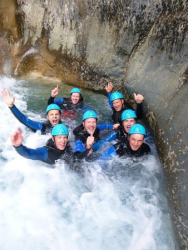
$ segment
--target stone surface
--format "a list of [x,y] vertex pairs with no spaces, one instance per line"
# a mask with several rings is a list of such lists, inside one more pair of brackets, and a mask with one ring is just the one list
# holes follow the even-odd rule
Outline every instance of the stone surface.
[[0,29],[1,33],[0,42],[0,66],[1,74],[7,74],[14,77],[31,78],[55,78],[60,81],[96,89],[102,90],[108,80],[113,80],[116,89],[123,91],[127,100],[131,102],[132,92],[141,93],[145,96],[144,108],[146,113],[146,117],[156,136],[158,147],[165,169],[169,201],[171,205],[173,219],[180,245],[180,249],[188,249],[188,199],[187,195],[188,185],[188,88],[188,67],[187,0],[181,0],[115,0],[105,0],[101,1],[87,0],[54,0],[50,1],[26,0],[0,0]]

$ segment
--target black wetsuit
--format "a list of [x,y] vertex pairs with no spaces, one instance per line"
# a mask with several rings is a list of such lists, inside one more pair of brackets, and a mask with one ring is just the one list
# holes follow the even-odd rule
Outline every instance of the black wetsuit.
[[[75,136],[75,141],[78,140],[82,141],[85,145],[86,143],[87,138],[91,135],[86,131],[84,131],[84,127],[82,124],[78,126],[73,130],[73,132]],[[98,128],[96,128],[94,133],[93,135],[95,139],[96,143],[99,139],[100,141],[100,132]]]
[[[116,111],[113,107],[111,107],[113,112],[112,117],[114,124],[118,123],[120,124],[122,123],[121,116],[124,110],[131,109],[132,109],[132,107],[128,105],[124,105],[124,106],[120,111]],[[137,104],[136,111],[137,118],[140,119],[142,118],[143,114],[142,104]]]
[[[115,125],[117,123],[121,124],[122,123],[121,119],[121,115],[123,111],[128,109],[132,109],[132,107],[125,102],[125,99],[124,102],[124,106],[120,111],[116,111],[113,106],[112,101],[111,103],[110,98],[112,94],[110,91],[108,94],[108,98],[109,104],[112,109],[113,113],[112,115],[112,119]],[[138,104],[137,102],[136,107],[136,112],[135,110],[137,117],[137,119],[142,119],[143,115],[143,110],[142,103]]]
[[148,154],[150,151],[150,146],[145,143],[144,143],[140,146],[138,150],[134,151],[131,148],[129,144],[129,143],[128,139],[125,139],[122,143],[122,141],[117,143],[117,144],[114,145],[115,150],[117,155],[121,156],[132,157],[141,157]]
[[[78,157],[82,158],[86,157],[89,151],[89,149],[86,149],[86,142],[89,135],[90,137],[90,134],[86,131],[84,131],[84,126],[81,124],[74,129],[73,132],[75,136],[74,150],[74,154]],[[97,126],[93,135],[95,139],[95,142],[92,148],[94,151],[98,150],[101,145],[102,145],[103,141],[102,140],[100,144],[100,131],[102,131],[108,129],[112,129],[113,127],[113,125],[109,123],[104,123],[97,125]]]
[[[89,149],[86,148],[86,144],[87,138],[91,135],[86,131],[84,131],[84,128],[82,124],[78,126],[73,130],[73,133],[75,136],[74,150],[74,154],[77,158],[81,159],[87,157],[88,152],[89,154]],[[95,139],[95,143],[96,142],[100,140],[99,134],[100,136],[100,132],[98,128],[96,128],[94,133],[93,135]]]
[[131,148],[129,144],[129,142],[127,138],[125,138],[124,141],[121,141],[112,146],[107,150],[104,152],[100,158],[100,159],[105,160],[109,158],[111,158],[112,155],[119,155],[121,158],[122,156],[129,157],[134,157],[136,158],[141,157],[148,154],[150,151],[150,146],[145,143],[144,143],[140,146],[138,150],[134,151]]
[[63,98],[55,99],[55,98],[51,96],[48,101],[48,105],[55,103],[56,104],[63,110],[68,110],[77,111],[79,109],[84,109],[84,111],[86,107],[85,107],[83,102],[83,98],[81,98],[81,99],[77,104],[73,104],[71,100],[71,98],[67,98],[61,97]]

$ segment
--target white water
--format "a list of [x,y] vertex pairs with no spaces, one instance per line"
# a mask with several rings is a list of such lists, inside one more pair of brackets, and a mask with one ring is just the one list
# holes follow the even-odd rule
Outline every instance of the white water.
[[[117,159],[109,164],[108,171],[102,172],[98,164],[94,163],[90,164],[86,163],[84,167],[88,169],[84,177],[68,171],[63,162],[54,168],[49,168],[47,164],[37,161],[27,160],[17,154],[10,143],[9,136],[20,126],[25,138],[24,144],[31,148],[35,148],[44,145],[49,136],[44,136],[39,133],[34,133],[19,123],[0,98],[1,119],[0,128],[0,198],[0,250],[7,250],[79,250],[174,250],[175,246],[169,213],[164,188],[164,182],[162,168],[156,156],[155,144],[150,144],[154,153],[141,164]],[[32,94],[30,89],[28,90],[24,82],[19,82],[9,78],[0,78],[0,91],[4,88],[9,89],[12,94],[16,92],[16,106],[33,120],[40,120],[44,119],[44,114],[29,111],[27,105],[30,101]],[[92,99],[100,103],[105,98],[99,95]],[[103,107],[108,107],[107,98],[105,99]],[[77,122],[73,122],[72,126],[76,126]]]

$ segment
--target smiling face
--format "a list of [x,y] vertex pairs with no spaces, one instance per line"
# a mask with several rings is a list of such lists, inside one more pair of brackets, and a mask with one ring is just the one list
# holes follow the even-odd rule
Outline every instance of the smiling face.
[[124,129],[128,134],[130,127],[136,123],[136,120],[134,118],[131,118],[127,119],[122,122]]
[[58,136],[53,136],[52,139],[54,142],[56,146],[59,150],[64,150],[67,144],[68,138],[66,135],[56,135]]
[[122,99],[117,99],[112,102],[113,106],[116,111],[119,111],[123,108],[124,104],[124,100]]
[[57,125],[59,122],[61,118],[61,115],[59,110],[50,110],[46,116],[46,117],[52,125],[53,126]]
[[140,134],[132,134],[128,136],[128,138],[129,144],[132,150],[134,151],[138,150],[143,143],[144,141],[144,135]]
[[77,104],[79,101],[81,97],[79,93],[72,93],[70,99],[71,97],[71,100],[73,104]]
[[96,118],[89,118],[83,121],[84,130],[88,132],[90,135],[94,133],[97,126],[97,122]]

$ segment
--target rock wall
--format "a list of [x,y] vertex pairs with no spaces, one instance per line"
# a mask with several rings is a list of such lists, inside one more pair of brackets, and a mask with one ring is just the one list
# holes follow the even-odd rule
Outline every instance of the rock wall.
[[7,74],[14,77],[31,78],[51,78],[73,84],[102,90],[109,79],[113,81],[116,89],[123,91],[128,101],[131,101],[132,92],[142,93],[145,97],[144,106],[147,118],[156,135],[159,151],[163,161],[166,175],[169,199],[171,205],[173,220],[180,244],[181,249],[188,249],[188,199],[187,195],[188,185],[188,88],[188,66],[187,62],[188,50],[187,19],[187,0],[95,0],[40,0],[1,0],[0,5],[0,69],[1,74]]

